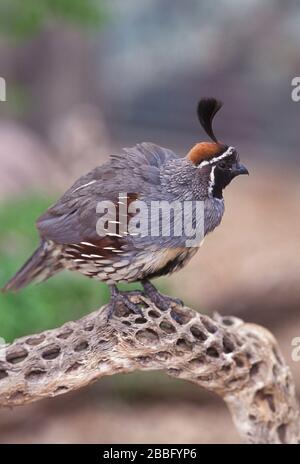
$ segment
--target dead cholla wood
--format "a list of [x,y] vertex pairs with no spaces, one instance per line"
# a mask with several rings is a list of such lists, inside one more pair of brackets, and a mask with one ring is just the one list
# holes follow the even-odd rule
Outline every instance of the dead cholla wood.
[[104,376],[140,370],[164,370],[171,376],[191,381],[220,395],[228,405],[235,424],[243,440],[252,443],[297,443],[300,439],[299,411],[295,396],[295,391],[291,374],[280,353],[275,339],[268,331],[257,325],[244,323],[241,319],[216,316],[213,320],[186,307],[174,306],[163,313],[144,297],[132,297],[133,302],[143,307],[144,317],[129,313],[123,307],[108,323],[105,309],[98,310],[75,322],[70,322],[57,329],[19,339],[2,351],[0,362],[0,406],[11,406],[25,404],[42,398],[55,396],[84,386]]

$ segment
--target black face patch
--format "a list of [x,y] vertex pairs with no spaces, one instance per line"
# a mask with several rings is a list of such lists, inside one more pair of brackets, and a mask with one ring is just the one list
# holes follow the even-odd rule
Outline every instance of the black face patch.
[[223,198],[222,192],[225,187],[229,184],[236,175],[234,168],[239,159],[236,150],[230,155],[224,158],[216,161],[212,167],[211,182],[211,189],[213,197],[221,199]]
[[230,170],[220,168],[216,165],[214,169],[214,182],[212,186],[212,193],[213,197],[221,199],[223,198],[222,192],[224,188],[228,185],[235,176],[230,172]]

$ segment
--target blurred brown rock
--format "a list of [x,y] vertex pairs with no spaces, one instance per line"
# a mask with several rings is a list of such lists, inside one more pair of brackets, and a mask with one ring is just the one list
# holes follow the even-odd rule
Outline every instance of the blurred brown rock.
[[55,183],[56,169],[55,164],[51,159],[49,148],[42,139],[27,127],[12,121],[3,121],[0,125],[0,163],[1,167],[0,178],[0,199],[2,200],[14,195],[24,195],[25,191],[46,190]]
[[50,141],[56,154],[56,157],[61,167],[65,182],[71,182],[95,167],[103,163],[108,157],[111,151],[108,130],[103,116],[100,110],[96,106],[84,104],[73,107],[61,116],[57,117],[50,127],[49,134]]

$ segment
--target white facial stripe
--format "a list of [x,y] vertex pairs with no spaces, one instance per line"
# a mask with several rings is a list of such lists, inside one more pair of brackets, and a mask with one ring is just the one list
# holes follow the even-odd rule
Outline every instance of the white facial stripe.
[[202,168],[204,166],[213,164],[218,161],[231,155],[232,155],[235,150],[235,148],[231,146],[222,154],[209,160],[205,160],[200,163],[198,167],[198,168]]
[[213,193],[213,189],[215,184],[215,171],[214,173],[216,166],[213,166],[210,173],[209,188],[208,187],[209,194],[211,197]]

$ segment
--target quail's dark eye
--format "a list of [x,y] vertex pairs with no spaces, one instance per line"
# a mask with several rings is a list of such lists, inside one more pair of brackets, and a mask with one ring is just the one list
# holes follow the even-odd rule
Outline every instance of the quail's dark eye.
[[228,166],[226,162],[222,162],[218,164],[221,169],[226,169]]

